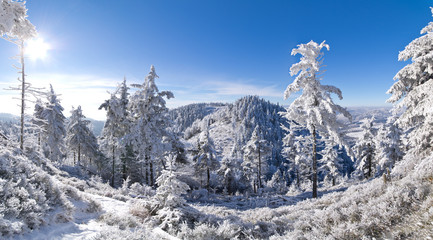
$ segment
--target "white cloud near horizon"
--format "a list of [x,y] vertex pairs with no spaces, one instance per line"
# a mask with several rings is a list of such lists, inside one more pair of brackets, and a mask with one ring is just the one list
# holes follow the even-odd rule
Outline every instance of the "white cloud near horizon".
[[[55,91],[59,96],[61,103],[64,108],[64,115],[69,117],[72,106],[76,107],[81,104],[83,112],[87,117],[99,120],[105,120],[105,111],[97,109],[108,98],[110,94],[123,79],[123,77],[106,77],[95,74],[76,74],[56,73],[52,74],[44,73],[39,74],[32,74],[27,77],[27,81],[31,83],[33,87],[44,87],[47,91],[51,83]],[[194,81],[184,81],[176,80],[172,82],[168,82],[162,78],[156,81],[160,91],[165,90],[172,91],[176,95],[174,99],[167,100],[167,107],[172,108],[194,103],[205,102],[232,102],[241,97],[247,95],[256,95],[271,100],[276,99],[276,101],[282,100],[283,91],[279,89],[274,85],[266,86],[261,86],[256,84],[251,81],[247,81],[224,79],[214,79],[208,78],[204,81],[192,80]],[[12,98],[19,98],[19,92],[4,90],[10,86],[17,86],[18,82],[16,80],[7,82],[3,81],[0,84],[0,101],[7,104],[1,104],[0,111],[19,115],[19,101]],[[33,110],[33,106],[30,102],[26,111],[31,114]],[[137,83],[137,79],[130,80],[127,76],[127,84]],[[179,75],[176,79],[183,79]],[[130,89],[131,94],[135,89]]]

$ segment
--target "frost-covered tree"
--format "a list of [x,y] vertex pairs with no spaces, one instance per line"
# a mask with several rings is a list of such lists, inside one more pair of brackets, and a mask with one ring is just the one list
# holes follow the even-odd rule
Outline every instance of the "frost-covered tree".
[[325,141],[325,147],[322,152],[322,159],[319,161],[323,163],[323,164],[320,170],[326,177],[328,179],[331,181],[333,186],[337,185],[336,184],[336,181],[338,177],[343,175],[345,171],[344,160],[338,153],[338,147],[340,146],[336,146],[330,141]]
[[257,189],[263,187],[262,180],[263,182],[263,174],[266,170],[267,164],[267,157],[272,153],[272,148],[268,142],[264,140],[262,135],[257,125],[254,130],[249,141],[246,144],[243,149],[244,157],[243,166],[245,170],[246,174],[250,180],[252,180],[254,192],[257,192]]
[[186,202],[182,195],[186,193],[189,188],[187,184],[179,180],[178,177],[179,173],[176,170],[176,157],[170,154],[166,157],[167,163],[167,169],[162,171],[161,175],[157,178],[156,182],[158,186],[154,199],[156,202],[157,214],[161,221],[160,226],[164,229],[171,228],[175,225],[179,224],[183,214],[182,215],[181,207],[185,206]]
[[392,95],[387,101],[396,104],[397,109],[403,109],[403,113],[399,118],[398,122],[402,127],[415,129],[409,135],[411,147],[419,153],[426,154],[432,152],[433,142],[433,107],[433,95],[431,94],[433,91],[433,22],[431,22],[421,30],[422,36],[414,40],[407,45],[404,50],[400,52],[398,57],[399,61],[404,61],[411,60],[411,62],[398,72],[393,79],[396,81],[387,93]]
[[382,127],[377,135],[377,166],[376,175],[380,175],[387,172],[392,170],[392,169],[398,161],[402,160],[404,155],[403,148],[402,137],[403,133],[396,121],[398,117],[394,114],[388,118],[386,124]]
[[209,129],[201,133],[199,137],[198,144],[198,150],[197,154],[194,158],[194,168],[199,178],[201,183],[203,174],[206,174],[206,187],[209,191],[210,187],[210,181],[211,173],[219,167],[219,162],[216,156],[215,148],[214,144],[212,140],[209,136]]
[[294,100],[282,115],[287,118],[307,127],[311,134],[312,138],[312,162],[313,198],[317,197],[317,154],[316,147],[317,143],[316,139],[318,132],[324,136],[329,135],[329,138],[341,145],[347,145],[344,141],[339,130],[341,126],[337,120],[337,114],[341,113],[347,118],[351,120],[351,116],[346,109],[334,103],[331,97],[332,93],[337,95],[342,100],[342,95],[341,90],[333,86],[320,84],[321,77],[320,76],[323,59],[323,54],[320,49],[325,48],[329,50],[329,46],[323,42],[320,45],[313,41],[306,44],[301,44],[296,48],[292,50],[292,55],[300,54],[302,56],[299,62],[292,65],[290,69],[291,76],[297,75],[294,81],[286,88],[283,98],[287,99],[293,94],[302,90],[302,94]]
[[74,164],[77,155],[77,164],[80,165],[82,156],[86,156],[90,159],[96,159],[99,155],[97,140],[93,133],[89,127],[90,121],[85,119],[80,106],[76,109],[72,108],[71,115],[67,128],[66,142],[69,148],[74,151]]
[[369,119],[365,119],[361,127],[363,130],[362,137],[359,139],[354,147],[354,151],[357,157],[355,174],[362,178],[369,178],[373,176],[375,168],[375,161],[374,163],[376,152],[376,146],[375,141],[376,131],[373,127],[374,116]]
[[35,105],[34,110],[32,123],[39,128],[38,129],[36,132],[38,140],[38,145],[41,151],[43,129],[44,129],[46,124],[48,124],[43,119],[42,113],[43,113],[45,106],[41,100],[42,99],[37,99]]
[[50,87],[50,91],[48,94],[48,101],[46,105],[42,110],[39,117],[45,122],[42,126],[43,131],[42,138],[44,142],[47,149],[47,156],[51,161],[55,162],[59,162],[63,159],[65,148],[64,138],[66,134],[65,123],[66,118],[63,114],[64,109],[61,105],[57,95],[54,90],[51,84]]
[[133,84],[132,86],[138,89],[132,96],[129,103],[130,115],[132,123],[129,140],[138,154],[138,159],[141,163],[144,174],[145,181],[148,185],[153,186],[155,177],[155,164],[164,162],[163,156],[165,152],[164,136],[170,135],[169,134],[166,129],[167,129],[169,121],[167,114],[168,110],[166,104],[165,98],[169,99],[174,97],[173,93],[169,91],[159,91],[158,87],[156,86],[155,81],[158,77],[152,64],[149,74],[147,75],[143,84]]
[[27,18],[27,10],[24,2],[9,0],[2,0],[0,3],[0,36],[8,41],[17,45],[20,51],[19,58],[21,66],[19,73],[21,74],[21,78],[17,79],[20,83],[18,87],[11,87],[10,90],[17,90],[21,91],[21,102],[20,106],[21,110],[20,133],[20,148],[24,150],[24,138],[25,116],[25,105],[27,93],[37,90],[32,89],[30,84],[25,81],[25,66],[24,57],[25,41],[37,35],[35,28]]
[[[115,186],[116,171],[118,165],[120,165],[119,160],[121,152],[125,152],[126,142],[123,138],[128,134],[130,123],[128,117],[127,107],[128,103],[128,88],[126,84],[126,78],[117,88],[115,92],[111,93],[111,97],[102,104],[98,109],[105,109],[107,112],[107,118],[102,131],[100,139],[100,146],[105,155],[111,158],[111,185]],[[126,161],[122,161],[122,167],[123,175],[126,175]],[[109,164],[105,163],[103,168],[107,168]]]

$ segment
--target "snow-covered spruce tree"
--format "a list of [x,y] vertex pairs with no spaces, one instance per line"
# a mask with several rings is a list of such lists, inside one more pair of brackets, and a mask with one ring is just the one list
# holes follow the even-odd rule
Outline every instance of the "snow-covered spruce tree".
[[25,116],[25,105],[27,92],[28,93],[36,90],[31,88],[31,85],[25,81],[25,75],[24,50],[25,46],[24,45],[25,41],[37,35],[35,28],[27,18],[27,10],[25,6],[25,2],[21,2],[10,0],[2,0],[0,4],[0,36],[8,41],[17,45],[20,51],[19,58],[21,66],[19,73],[21,74],[21,78],[17,80],[21,83],[16,87],[11,87],[10,90],[17,90],[21,91],[21,102],[20,106],[21,110],[20,131],[20,148],[24,150],[24,138]]
[[257,125],[252,134],[250,140],[246,144],[243,149],[244,156],[244,160],[242,164],[248,179],[249,179],[253,185],[254,194],[259,189],[263,187],[262,180],[263,182],[263,172],[266,172],[267,162],[267,158],[272,153],[272,148],[268,142],[264,140],[262,135]]
[[42,141],[43,129],[44,129],[46,124],[47,124],[45,120],[43,120],[42,114],[44,110],[45,106],[41,100],[42,99],[37,99],[35,105],[34,110],[32,123],[36,126],[38,127],[38,129],[36,133],[37,135],[39,150],[42,151]]
[[156,182],[158,186],[154,198],[157,211],[157,216],[161,222],[160,227],[165,230],[172,229],[179,224],[183,216],[182,209],[185,206],[186,202],[184,198],[181,195],[185,194],[189,188],[187,184],[183,182],[178,179],[178,174],[176,171],[176,157],[170,154],[166,157],[168,168],[162,171],[161,175],[157,178]]
[[422,36],[414,40],[407,45],[404,50],[399,53],[398,61],[406,61],[411,59],[411,63],[407,65],[396,74],[394,78],[396,81],[387,93],[392,95],[387,101],[391,103],[396,103],[396,107],[404,110],[398,121],[401,127],[406,128],[413,128],[413,130],[409,135],[409,142],[412,148],[418,153],[423,155],[427,155],[432,152],[433,142],[433,95],[431,94],[433,91],[433,22],[431,22],[421,30]]
[[107,118],[102,131],[99,143],[100,146],[105,155],[111,159],[111,164],[104,162],[102,168],[104,172],[108,169],[110,169],[110,174],[111,186],[115,186],[117,178],[119,184],[121,178],[117,170],[122,163],[121,170],[124,177],[126,174],[126,161],[120,162],[120,154],[126,151],[126,142],[123,138],[128,134],[130,123],[128,117],[127,107],[128,101],[128,94],[127,90],[129,89],[126,84],[126,78],[124,81],[119,85],[114,93],[111,93],[111,97],[102,104],[98,109],[105,109],[107,112]]
[[308,155],[310,151],[307,143],[309,139],[304,138],[304,136],[300,134],[301,128],[295,123],[291,123],[289,128],[282,126],[286,131],[287,133],[283,139],[284,149],[283,147],[282,153],[288,161],[288,172],[290,175],[290,184],[296,183],[296,185],[299,189],[302,178],[311,176],[310,169],[311,163],[310,159],[311,159]]
[[206,187],[209,191],[210,187],[210,182],[211,172],[215,171],[219,166],[219,162],[216,156],[215,147],[212,140],[209,136],[209,130],[207,129],[201,133],[199,137],[198,146],[198,152],[194,159],[194,168],[200,180],[202,186],[203,186],[202,182],[203,174],[206,174]]
[[241,145],[241,141],[237,135],[236,137],[229,156],[226,156],[221,160],[220,167],[217,172],[221,178],[223,192],[227,192],[229,194],[233,194],[239,191],[243,191],[248,184],[244,177],[241,164],[243,160],[243,153]]
[[403,133],[399,127],[397,121],[397,116],[394,114],[388,118],[386,124],[382,127],[377,135],[377,166],[376,175],[379,176],[392,170],[396,163],[403,159],[404,154],[403,149],[402,137]]
[[325,147],[322,152],[322,159],[319,161],[323,163],[320,170],[319,171],[323,173],[326,177],[328,179],[331,181],[333,186],[337,185],[336,184],[336,180],[339,176],[343,176],[344,172],[345,172],[344,159],[341,158],[338,153],[338,147],[340,146],[336,146],[332,141],[325,141]]
[[337,120],[337,113],[341,113],[346,117],[351,120],[351,116],[346,109],[334,103],[331,97],[331,93],[335,94],[342,100],[342,95],[341,90],[333,86],[320,84],[320,76],[323,59],[323,54],[320,50],[325,47],[329,50],[329,46],[323,42],[320,45],[313,41],[306,44],[301,44],[296,48],[292,50],[292,55],[300,54],[302,56],[300,62],[293,64],[290,69],[291,76],[297,75],[294,81],[286,88],[283,98],[288,99],[292,94],[302,90],[302,94],[290,104],[286,112],[280,113],[285,117],[307,127],[310,132],[313,139],[312,165],[313,197],[317,197],[317,164],[316,139],[318,132],[324,136],[329,135],[330,139],[342,145],[347,145],[344,141],[339,130],[341,126]]
[[52,86],[50,83],[50,91],[48,94],[48,101],[46,105],[42,110],[40,114],[40,118],[45,122],[42,126],[43,131],[42,138],[41,138],[44,142],[47,149],[47,158],[54,162],[61,162],[64,156],[65,148],[64,138],[66,134],[65,125],[65,117],[62,113],[64,109],[61,105],[57,95],[54,91]]
[[81,157],[84,156],[88,157],[91,162],[92,159],[96,160],[100,156],[98,148],[97,140],[93,133],[89,127],[90,121],[85,119],[80,106],[76,109],[72,108],[71,115],[67,128],[66,142],[68,147],[74,152],[74,164],[81,165]]
[[156,163],[163,163],[164,147],[163,137],[170,134],[166,131],[169,121],[167,114],[168,111],[164,97],[168,99],[175,97],[171,91],[159,91],[155,83],[156,78],[158,77],[152,64],[149,74],[147,75],[143,84],[133,84],[132,86],[139,89],[131,96],[129,107],[132,124],[129,139],[134,149],[138,154],[138,159],[141,165],[142,173],[141,177],[145,179],[145,183],[151,186],[154,185]]
[[359,139],[354,147],[354,151],[356,155],[357,159],[356,164],[356,169],[353,174],[361,178],[369,178],[374,175],[375,167],[375,163],[376,147],[375,141],[376,132],[373,126],[374,117],[369,119],[365,119],[361,127],[363,130],[363,136]]

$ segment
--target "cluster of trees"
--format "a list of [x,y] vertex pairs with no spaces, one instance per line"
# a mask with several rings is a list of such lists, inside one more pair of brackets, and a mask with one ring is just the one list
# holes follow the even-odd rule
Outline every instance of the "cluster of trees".
[[155,81],[158,76],[153,65],[143,84],[135,84],[131,86],[137,89],[131,96],[128,92],[129,88],[124,80],[111,95],[109,99],[102,103],[99,109],[107,111],[107,118],[101,136],[97,139],[91,130],[90,121],[86,119],[80,106],[71,110],[71,117],[67,120],[62,113],[63,109],[52,87],[46,102],[37,101],[35,108],[33,121],[39,128],[38,135],[40,150],[50,159],[55,162],[61,162],[64,158],[73,159],[73,164],[84,168],[92,173],[101,175],[104,179],[109,180],[112,186],[118,186],[128,178],[134,182],[141,182],[151,186],[155,186],[155,180],[166,167],[165,156],[169,154],[174,154],[179,162],[184,161],[183,147],[178,138],[168,128],[171,124],[167,114],[168,111],[165,100],[174,97],[171,92],[158,90]]
[[[397,81],[387,92],[392,95],[388,101],[396,104],[396,109],[402,109],[402,116],[393,115],[381,129],[373,127],[373,119],[367,119],[362,126],[363,135],[353,148],[347,144],[341,130],[343,126],[338,120],[338,113],[351,120],[350,114],[342,107],[333,102],[331,93],[342,99],[341,90],[336,87],[322,84],[323,49],[329,49],[329,45],[324,42],[319,44],[313,41],[299,45],[292,51],[292,55],[301,55],[300,61],[291,66],[290,73],[295,79],[284,92],[284,98],[288,99],[295,93],[302,92],[286,109],[266,103],[256,97],[249,96],[233,104],[197,105],[193,108],[184,107],[182,111],[169,112],[165,101],[175,96],[169,91],[160,91],[154,82],[158,78],[153,65],[143,84],[130,85],[137,90],[131,95],[125,79],[100,107],[107,112],[107,120],[99,140],[92,133],[89,121],[84,116],[80,106],[72,110],[70,119],[65,118],[60,102],[52,87],[49,92],[31,89],[25,79],[23,55],[21,51],[21,107],[20,147],[24,150],[24,127],[27,123],[28,149],[37,149],[54,162],[61,162],[65,159],[73,159],[73,163],[100,175],[115,187],[128,178],[135,182],[141,182],[155,187],[155,181],[167,168],[166,157],[172,153],[176,162],[192,166],[194,178],[201,187],[220,189],[231,193],[248,190],[256,192],[265,186],[286,186],[291,183],[300,184],[305,177],[312,182],[313,197],[317,197],[318,181],[326,179],[335,184],[338,177],[352,172],[345,154],[356,159],[354,175],[362,179],[387,174],[403,156],[405,147],[402,143],[403,128],[409,132],[408,141],[421,155],[430,153],[432,143],[432,126],[431,97],[433,66],[431,60],[433,24],[430,24],[421,31],[422,36],[411,42],[399,55],[399,60],[413,60],[394,77]],[[34,27],[26,18],[26,10],[23,3],[4,0],[0,22],[0,33],[2,37],[18,45],[22,51],[26,39],[33,37],[36,33]],[[35,105],[33,117],[28,122],[24,121],[25,98],[28,91],[40,97]],[[224,140],[216,131],[216,120],[231,125],[231,140]],[[178,133],[184,133],[184,139],[195,142],[186,149]],[[196,111],[196,117],[187,113]]]

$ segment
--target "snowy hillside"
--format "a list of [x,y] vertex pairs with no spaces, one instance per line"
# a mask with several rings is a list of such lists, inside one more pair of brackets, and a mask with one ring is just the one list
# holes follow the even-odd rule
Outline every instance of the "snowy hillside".
[[220,109],[225,107],[228,104],[218,103],[199,103],[195,104],[191,104],[173,109],[169,111],[170,118],[174,123],[174,131],[181,133],[185,131],[189,127],[197,120],[202,120],[206,116],[215,112]]
[[272,147],[272,152],[268,160],[271,167],[268,173],[270,178],[277,168],[281,166],[283,157],[281,154],[282,144],[282,138],[285,132],[280,126],[284,125],[288,126],[288,122],[279,115],[279,112],[284,111],[282,107],[264,100],[256,96],[247,96],[236,101],[235,103],[222,106],[217,110],[201,119],[197,119],[190,127],[185,130],[184,137],[187,141],[187,148],[195,148],[200,134],[208,129],[209,133],[209,137],[213,140],[217,156],[220,161],[225,158],[229,158],[236,154],[242,155],[242,148],[248,141],[251,138],[254,128],[258,127],[263,137]]

